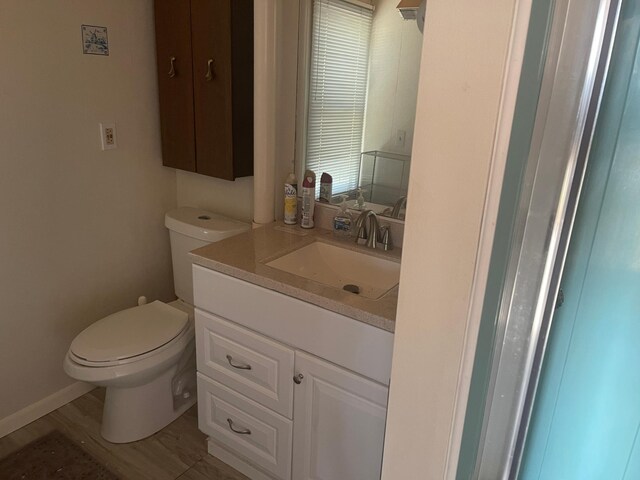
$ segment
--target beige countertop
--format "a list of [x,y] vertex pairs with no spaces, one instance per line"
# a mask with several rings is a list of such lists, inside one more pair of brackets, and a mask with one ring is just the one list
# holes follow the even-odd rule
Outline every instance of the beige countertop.
[[193,263],[213,270],[298,299],[363,322],[390,332],[394,332],[398,292],[397,286],[378,299],[371,299],[353,294],[337,288],[328,286],[267,266],[268,262],[315,241],[320,241],[336,245],[359,252],[400,262],[401,249],[397,248],[388,252],[374,250],[358,245],[351,239],[336,238],[331,231],[316,228],[308,230],[295,226],[288,226],[279,221],[192,251]]

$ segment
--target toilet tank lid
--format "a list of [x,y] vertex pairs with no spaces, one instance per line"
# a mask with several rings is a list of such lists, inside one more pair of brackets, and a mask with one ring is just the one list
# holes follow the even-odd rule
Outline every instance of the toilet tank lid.
[[189,207],[181,207],[165,213],[165,226],[170,230],[206,242],[216,242],[249,230],[251,226],[247,223],[232,219],[218,214],[195,208]]

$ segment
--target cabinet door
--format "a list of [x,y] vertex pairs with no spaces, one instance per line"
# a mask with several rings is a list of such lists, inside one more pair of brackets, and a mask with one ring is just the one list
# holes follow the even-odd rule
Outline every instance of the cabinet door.
[[254,108],[254,24],[253,19],[254,4],[253,0],[232,0],[231,5],[231,22],[232,91],[233,113],[232,129],[233,133],[233,168],[235,177],[253,176],[253,163],[254,141],[253,130]]
[[297,480],[376,480],[380,479],[388,392],[388,388],[332,364],[306,354],[296,352],[295,366],[297,375],[303,374],[302,383],[295,385],[294,402],[293,478]]
[[190,171],[196,170],[195,143],[193,75],[192,71],[191,18],[190,5],[188,1],[165,0],[155,0],[155,20],[157,65],[161,126],[163,165]]
[[191,0],[192,20],[193,64],[195,99],[195,115],[197,172],[203,174],[230,180],[234,180],[233,163],[232,134],[231,41],[231,9],[230,0]]

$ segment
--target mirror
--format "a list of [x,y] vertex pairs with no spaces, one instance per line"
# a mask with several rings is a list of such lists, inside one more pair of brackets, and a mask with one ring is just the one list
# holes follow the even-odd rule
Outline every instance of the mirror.
[[296,172],[299,181],[307,169],[314,170],[317,179],[316,196],[319,192],[323,172],[332,176],[330,203],[337,204],[346,196],[348,206],[356,210],[371,209],[380,214],[403,220],[410,169],[419,71],[423,36],[416,21],[418,9],[406,21],[397,8],[398,0],[303,0],[301,4],[299,46],[297,153]]

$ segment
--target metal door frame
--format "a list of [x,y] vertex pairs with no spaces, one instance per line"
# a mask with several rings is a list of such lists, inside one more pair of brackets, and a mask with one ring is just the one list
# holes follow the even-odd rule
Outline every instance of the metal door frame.
[[533,135],[517,212],[513,243],[511,248],[494,339],[492,368],[474,477],[488,480],[516,478],[521,458],[558,289],[572,228],[607,72],[622,0],[556,0]]

